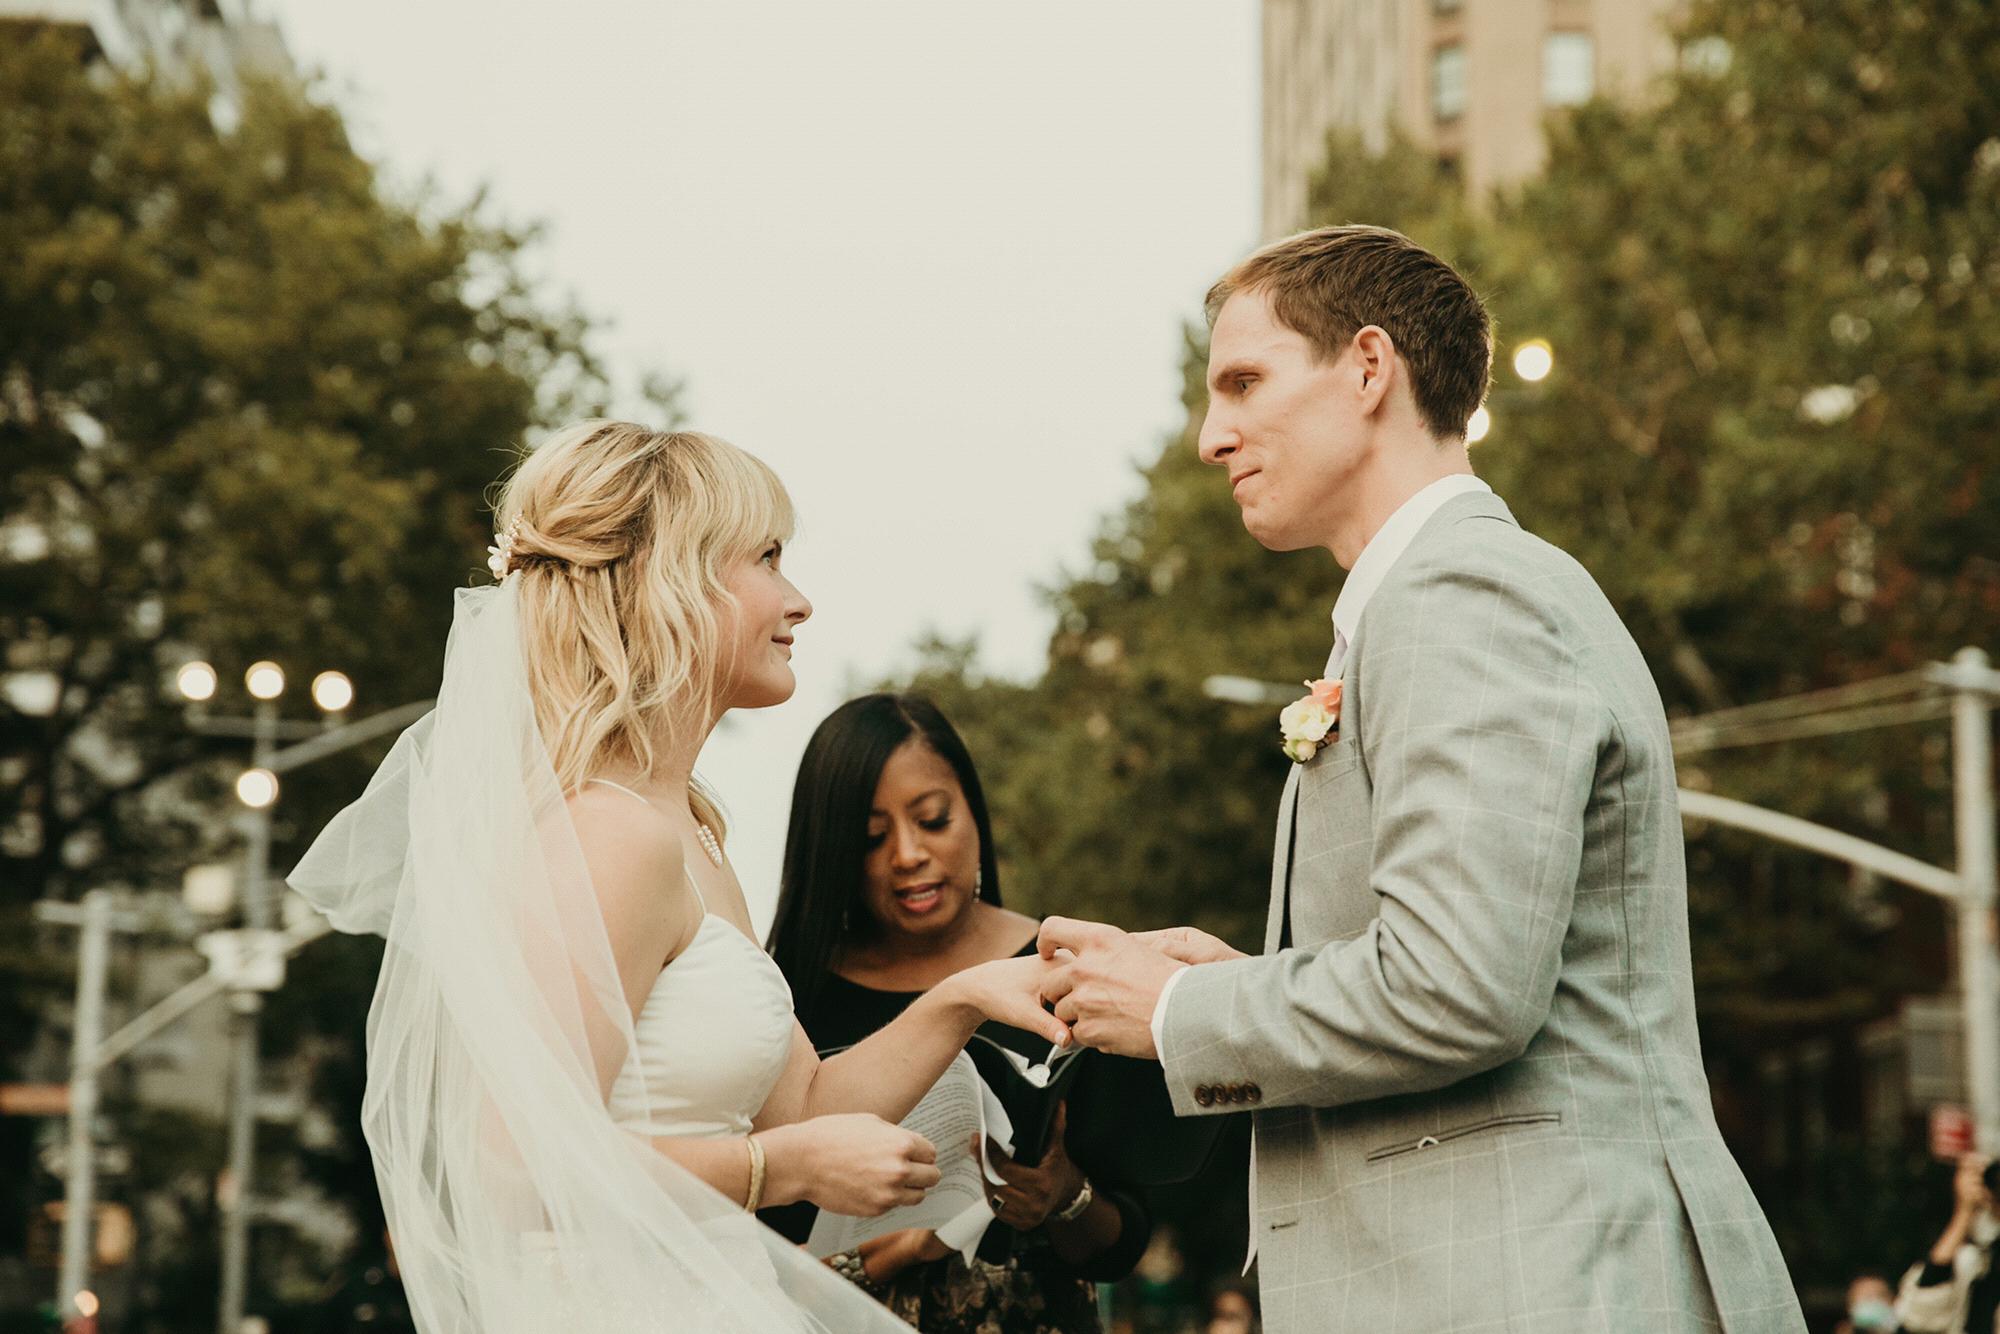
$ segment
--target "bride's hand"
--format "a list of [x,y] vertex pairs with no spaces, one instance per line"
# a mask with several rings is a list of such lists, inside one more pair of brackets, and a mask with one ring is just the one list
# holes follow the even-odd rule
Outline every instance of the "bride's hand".
[[923,1136],[864,1112],[821,1116],[759,1132],[770,1160],[772,1204],[804,1199],[834,1213],[859,1217],[876,1217],[895,1207],[918,1204],[941,1177],[933,1144]]
[[939,986],[951,988],[957,998],[987,1019],[1026,1031],[1042,1034],[1054,1045],[1065,1046],[1072,1040],[1068,1026],[1042,1006],[1041,984],[1054,965],[1036,955],[980,963],[954,974]]

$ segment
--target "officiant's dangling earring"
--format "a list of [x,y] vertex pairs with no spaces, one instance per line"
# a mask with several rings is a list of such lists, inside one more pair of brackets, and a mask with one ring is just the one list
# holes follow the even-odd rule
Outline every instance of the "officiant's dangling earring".
[[974,891],[975,898],[983,897],[983,866],[975,870]]

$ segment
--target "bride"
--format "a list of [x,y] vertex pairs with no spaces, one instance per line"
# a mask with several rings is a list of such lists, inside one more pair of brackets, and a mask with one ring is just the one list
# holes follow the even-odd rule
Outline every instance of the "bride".
[[775,705],[793,693],[792,636],[811,608],[780,569],[791,504],[774,474],[758,460],[711,436],[589,421],[563,430],[528,456],[504,487],[492,564],[498,586],[459,591],[437,707],[402,736],[362,797],[332,820],[288,880],[343,930],[379,932],[388,943],[370,1017],[364,1126],[411,1307],[424,1334],[508,1334],[570,1329],[653,1331],[907,1330],[856,1290],[755,1222],[755,1208],[805,1199],[833,1212],[869,1216],[917,1199],[940,1178],[931,1144],[897,1125],[987,1017],[1066,1042],[1067,1029],[1039,1006],[1040,959],[999,960],[958,973],[865,1043],[822,1063],[798,1026],[784,976],[755,943],[742,892],[725,856],[723,818],[692,772],[701,745],[727,710]]

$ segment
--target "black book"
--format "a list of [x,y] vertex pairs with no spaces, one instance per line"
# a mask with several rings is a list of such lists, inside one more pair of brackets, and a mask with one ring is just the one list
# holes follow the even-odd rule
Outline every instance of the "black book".
[[1116,1056],[1074,1045],[1052,1056],[1047,1040],[1021,1030],[988,1023],[977,1032],[966,1050],[1014,1123],[1016,1161],[1040,1163],[1058,1104],[1067,1104],[1065,1149],[1086,1175],[1129,1186],[1146,1187],[1177,1183],[1193,1177],[1206,1162],[1227,1118],[1214,1115],[1189,1118],[1176,1117],[1161,1067],[1155,1062]]

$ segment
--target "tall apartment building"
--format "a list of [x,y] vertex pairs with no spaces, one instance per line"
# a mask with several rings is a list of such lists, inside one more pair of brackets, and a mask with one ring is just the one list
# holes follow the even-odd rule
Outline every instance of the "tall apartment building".
[[1543,120],[1548,111],[1580,103],[1597,94],[1635,97],[1677,57],[1668,26],[1684,0],[1263,0],[1262,227],[1267,238],[1286,234],[1304,225],[1309,179],[1322,163],[1326,133],[1335,127],[1357,134],[1372,151],[1385,147],[1392,127],[1455,163],[1473,196],[1537,173],[1544,159]]

